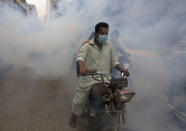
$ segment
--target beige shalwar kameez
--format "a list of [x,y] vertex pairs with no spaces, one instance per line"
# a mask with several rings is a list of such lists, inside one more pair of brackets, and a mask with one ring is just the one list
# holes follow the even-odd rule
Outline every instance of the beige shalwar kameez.
[[[100,50],[96,44],[95,43],[93,38],[90,42],[85,44],[81,47],[77,56],[77,61],[80,60],[82,60],[86,68],[90,71],[97,71],[105,74],[109,74],[107,77],[104,77],[104,81],[108,83],[111,78],[110,75],[110,69],[116,65],[119,64],[115,49],[112,47],[111,43],[107,42],[107,43],[103,45],[101,49]],[[78,80],[78,84],[76,88],[76,93],[72,103],[72,112],[78,116],[80,116],[86,103],[88,99],[89,92],[92,85],[96,83],[100,83],[100,81],[97,81],[90,76],[80,76]],[[99,77],[101,76],[96,76]]]

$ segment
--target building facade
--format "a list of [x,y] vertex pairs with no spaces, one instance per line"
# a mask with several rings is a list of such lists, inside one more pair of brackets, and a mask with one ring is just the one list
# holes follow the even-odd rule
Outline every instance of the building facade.
[[49,14],[50,18],[54,18],[53,19],[59,16],[60,16],[60,14],[58,6],[59,2],[61,2],[61,0],[47,0],[47,14]]
[[5,4],[11,6],[9,7],[13,7],[13,8],[21,10],[25,15],[27,15],[32,14],[30,13],[34,10],[34,6],[30,5],[26,3],[26,0],[0,0],[0,5],[1,5]]

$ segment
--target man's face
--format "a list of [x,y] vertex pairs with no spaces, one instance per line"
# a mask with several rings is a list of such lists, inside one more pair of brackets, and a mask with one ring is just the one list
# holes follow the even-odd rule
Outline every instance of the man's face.
[[108,35],[108,33],[109,29],[104,27],[100,27],[102,28],[99,28],[99,32],[95,33],[95,38],[99,38],[99,34],[104,35],[104,34]]

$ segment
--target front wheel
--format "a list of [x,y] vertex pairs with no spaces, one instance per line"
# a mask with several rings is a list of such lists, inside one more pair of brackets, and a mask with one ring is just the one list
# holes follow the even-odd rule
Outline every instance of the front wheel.
[[99,131],[115,131],[114,128],[115,130],[114,126],[114,122],[113,119],[111,115],[107,113],[104,113],[104,114],[100,120],[100,122],[102,126],[101,125],[101,130]]
[[124,103],[123,108],[119,113],[118,111],[118,115],[117,113],[115,120],[116,118],[116,122],[115,127],[118,129],[115,131],[128,131],[127,128],[127,115],[126,106]]
[[91,119],[89,115],[89,113],[85,114],[83,115],[85,115],[83,119],[81,119],[81,122],[80,122],[78,131],[115,131],[114,128],[114,123],[112,118],[110,114],[103,112],[96,112],[96,116],[95,119]]

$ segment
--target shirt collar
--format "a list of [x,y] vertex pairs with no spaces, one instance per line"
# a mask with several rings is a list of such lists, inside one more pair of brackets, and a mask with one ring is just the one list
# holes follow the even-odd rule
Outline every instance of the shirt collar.
[[[91,40],[90,40],[89,44],[93,46],[95,48],[99,50],[101,49],[95,44],[94,38]],[[106,47],[105,46],[109,43],[108,42],[102,46],[102,49]]]

